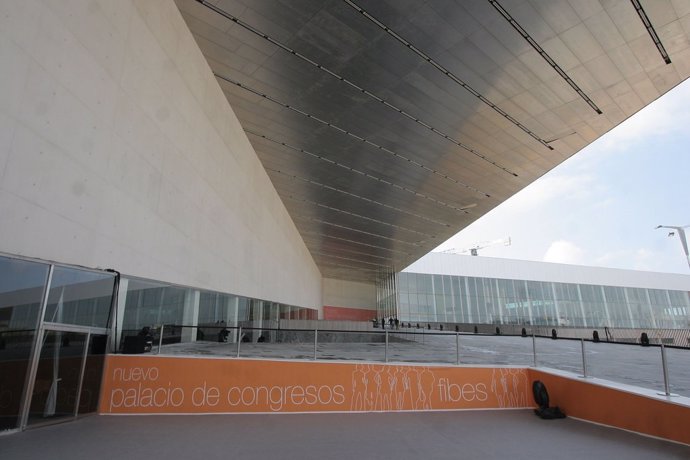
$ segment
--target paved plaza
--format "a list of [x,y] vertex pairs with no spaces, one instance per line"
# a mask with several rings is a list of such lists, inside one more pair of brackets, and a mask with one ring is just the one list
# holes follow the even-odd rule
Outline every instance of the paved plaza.
[[31,430],[8,436],[0,436],[0,456],[5,460],[14,460],[50,458],[75,460],[88,459],[146,460],[157,459],[297,459],[303,460],[374,459],[418,460],[423,459],[532,459],[555,458],[567,460],[598,458],[636,460],[690,459],[690,447],[650,438],[569,418],[562,420],[540,420],[529,410],[410,413],[223,415],[173,416],[91,416],[69,423]]
[[[389,362],[454,364],[458,361],[463,365],[515,365],[532,366],[534,362],[533,342],[531,337],[495,336],[459,334],[456,347],[456,333],[442,334],[391,332],[389,336],[387,357]],[[660,391],[664,390],[662,363],[660,348],[621,344],[585,342],[585,352],[588,376]],[[574,340],[536,338],[537,365],[571,372],[579,375],[583,374],[582,346],[580,341]],[[303,334],[301,343],[240,343],[240,356],[246,358],[296,359],[314,359],[314,346],[313,331]],[[380,342],[321,342],[317,343],[316,358],[322,360],[358,360],[380,362],[386,359],[386,343]],[[690,397],[690,349],[670,349],[666,348],[670,386],[672,393]],[[200,342],[163,345],[162,354],[184,355],[237,356],[237,343]]]

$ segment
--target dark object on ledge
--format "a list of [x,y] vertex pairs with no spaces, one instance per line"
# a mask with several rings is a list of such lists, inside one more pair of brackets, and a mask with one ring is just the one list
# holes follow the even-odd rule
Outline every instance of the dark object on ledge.
[[645,332],[644,331],[641,335],[640,340],[640,344],[643,346],[648,346],[650,345],[650,341],[647,333]]
[[549,397],[545,385],[539,380],[534,381],[532,386],[534,399],[539,408],[533,410],[536,415],[543,419],[559,419],[566,418],[566,415],[557,406],[553,407],[549,407]]

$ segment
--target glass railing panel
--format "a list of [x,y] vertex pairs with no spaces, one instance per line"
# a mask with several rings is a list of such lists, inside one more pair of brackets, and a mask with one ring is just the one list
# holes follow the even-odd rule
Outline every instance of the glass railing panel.
[[583,375],[582,354],[582,348],[581,341],[577,340],[560,338],[556,340],[542,337],[543,338],[536,338],[536,344],[537,366],[542,367],[548,367],[573,373],[579,375]]
[[681,396],[690,397],[690,349],[667,348],[666,352],[669,384],[671,393],[677,394]]
[[313,359],[314,355],[314,338],[315,332],[312,330],[285,330],[261,328],[248,328],[244,327],[242,330],[242,341],[240,344],[240,357],[245,358],[293,359]]
[[462,334],[459,336],[460,346],[460,364],[477,365],[522,365],[526,366],[531,365],[533,361],[532,342],[532,337],[486,335],[482,334]]
[[381,331],[319,331],[318,336],[318,349],[317,358],[321,360],[356,360],[361,361],[384,362],[385,358],[385,333]]
[[402,329],[398,331],[393,330],[389,332],[389,341],[388,360],[394,362],[410,362],[427,363],[450,364],[456,362],[456,334],[420,328],[421,329]]
[[597,343],[587,342],[587,357],[588,375],[621,383],[662,391],[664,387],[660,347],[645,347],[633,344],[618,344],[603,342]]

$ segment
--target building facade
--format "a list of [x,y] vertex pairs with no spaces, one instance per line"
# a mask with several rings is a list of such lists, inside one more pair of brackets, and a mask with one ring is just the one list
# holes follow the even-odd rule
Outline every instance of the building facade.
[[632,328],[690,328],[690,276],[603,268],[431,253],[418,261],[397,276],[397,313],[400,321],[416,323],[459,323]]
[[[400,270],[686,79],[690,74],[689,10],[667,2],[650,2],[648,19],[627,1],[591,2],[579,12],[567,3],[527,2],[511,16],[493,2],[419,2],[423,15],[402,2],[370,2],[370,12],[357,10],[352,2],[253,2],[242,0],[76,0],[72,2],[0,0],[0,267],[0,406],[3,428],[18,428],[94,409],[80,389],[98,392],[87,376],[97,374],[106,336],[113,352],[130,332],[167,324],[184,325],[193,339],[204,325],[270,321],[284,317],[365,319],[376,315],[376,279]],[[388,312],[396,307],[394,279],[382,299]],[[468,310],[468,317],[490,316],[485,300]],[[418,292],[415,277],[415,301],[436,295],[436,285]],[[511,310],[525,310],[512,301],[495,313],[501,318]]]
[[229,330],[223,341],[234,342],[238,340],[237,328],[242,326],[254,328],[243,335],[247,340],[256,341],[262,334],[262,327],[274,327],[279,319],[316,319],[316,310],[246,297],[121,275],[114,272],[0,255],[0,431],[71,418],[97,410],[101,375],[106,352],[133,352],[126,349],[128,339],[140,337],[143,331],[150,331],[163,342],[207,340],[217,341],[222,330]]

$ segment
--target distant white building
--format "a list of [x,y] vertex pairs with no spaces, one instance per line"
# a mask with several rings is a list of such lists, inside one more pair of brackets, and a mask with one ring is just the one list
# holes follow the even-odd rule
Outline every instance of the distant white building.
[[403,322],[429,322],[542,325],[592,327],[605,327],[686,328],[690,326],[690,275],[648,272],[572,265],[436,253],[430,253],[397,275],[396,292],[397,316]]

